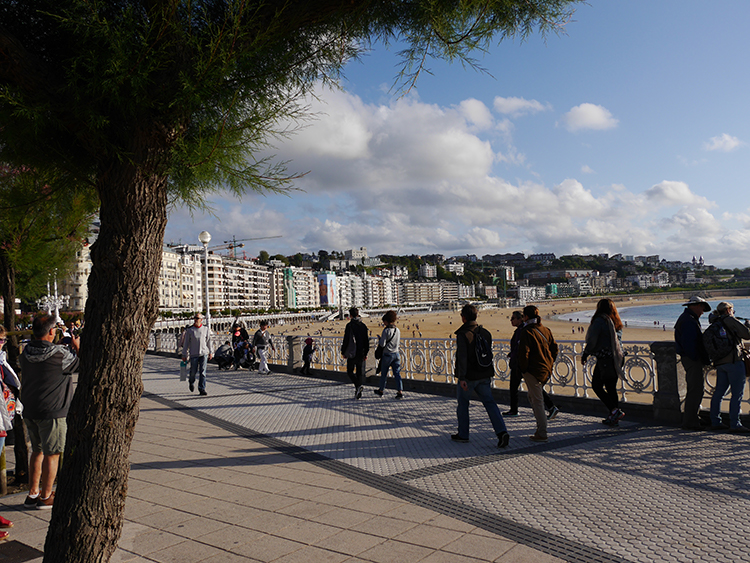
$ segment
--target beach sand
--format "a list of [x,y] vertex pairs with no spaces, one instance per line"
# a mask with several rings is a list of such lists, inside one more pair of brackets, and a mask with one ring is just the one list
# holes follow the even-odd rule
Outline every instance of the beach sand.
[[[396,324],[400,328],[402,338],[449,338],[462,325],[459,311],[442,311],[434,312],[419,312],[401,315]],[[545,325],[551,330],[556,340],[583,342],[588,322],[575,322],[552,320],[555,316],[578,311],[589,311],[595,309],[598,298],[537,303]],[[343,336],[345,326],[348,321],[335,320],[328,322],[310,322],[272,327],[271,334],[280,335],[320,336],[322,330],[322,336]],[[514,308],[480,310],[478,322],[490,331],[496,340],[510,339],[514,330],[510,323],[510,316]],[[623,328],[623,343],[643,342],[668,341],[673,340],[673,332],[668,325],[666,332],[661,328]],[[683,302],[683,300],[627,298],[616,302],[618,306],[658,305]],[[382,326],[379,315],[362,318],[373,336],[381,334]]]

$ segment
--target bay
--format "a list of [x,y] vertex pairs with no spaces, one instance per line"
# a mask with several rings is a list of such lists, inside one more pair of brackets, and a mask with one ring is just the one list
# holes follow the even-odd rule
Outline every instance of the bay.
[[[661,327],[666,326],[667,330],[671,330],[684,308],[683,304],[673,303],[674,304],[650,305],[623,305],[617,304],[620,316],[626,326],[637,327]],[[713,309],[723,300],[730,301],[734,306],[736,317],[750,318],[750,298],[724,298],[726,299],[707,300]],[[594,309],[586,311],[580,311],[558,315],[554,318],[558,320],[581,322],[589,322],[594,313]],[[704,329],[708,326],[708,313],[700,317],[701,324]]]

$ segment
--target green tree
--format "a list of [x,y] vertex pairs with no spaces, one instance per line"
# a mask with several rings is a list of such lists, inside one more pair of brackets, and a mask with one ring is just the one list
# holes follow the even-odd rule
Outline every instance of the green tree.
[[204,205],[212,190],[228,188],[240,195],[247,190],[280,190],[291,180],[282,167],[260,157],[280,123],[305,115],[296,102],[320,80],[331,84],[344,64],[375,40],[404,44],[400,83],[409,88],[431,56],[474,63],[468,54],[499,38],[555,29],[570,16],[572,0],[465,0],[458,2],[363,0],[271,0],[264,2],[241,0],[35,0],[5,0],[0,6],[0,161],[35,167],[46,163],[82,178],[92,178],[100,203],[101,232],[93,248],[78,384],[68,418],[69,432],[56,502],[45,543],[45,562],[107,562],[120,536],[129,468],[128,457],[142,391],[141,368],[149,330],[158,314],[158,277],[168,204]]
[[73,266],[76,252],[83,246],[87,228],[93,220],[97,205],[93,190],[71,189],[70,180],[59,173],[2,166],[0,172],[0,291],[4,300],[3,323],[7,330],[15,331],[15,297],[28,301],[33,301],[45,294],[47,281],[64,278]]
[[266,250],[262,250],[259,252],[258,259],[259,263],[263,265],[267,264],[270,258],[269,254]]

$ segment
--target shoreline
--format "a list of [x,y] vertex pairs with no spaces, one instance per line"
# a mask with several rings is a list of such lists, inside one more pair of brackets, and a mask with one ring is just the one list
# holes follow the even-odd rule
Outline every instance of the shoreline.
[[[600,297],[561,301],[546,301],[534,303],[539,309],[544,323],[552,332],[556,340],[563,342],[584,342],[585,332],[589,324],[589,320],[572,321],[555,318],[561,315],[593,310]],[[460,312],[443,310],[432,312],[417,312],[399,317],[396,325],[401,331],[402,338],[452,338],[454,333],[461,325]],[[347,320],[336,320],[325,322],[306,322],[273,326],[272,334],[285,336],[294,335],[307,337],[326,336],[342,337]],[[481,309],[477,321],[491,332],[495,340],[509,340],[514,330],[510,322],[510,317],[515,308]],[[673,341],[673,331],[670,325],[655,327],[626,327],[623,331],[623,343],[629,343],[664,341]],[[639,296],[614,301],[619,308],[624,307],[650,306],[683,303],[687,300],[680,294],[672,298],[644,299]],[[382,328],[379,314],[367,317],[363,317],[363,321],[368,327],[372,336],[380,335]]]

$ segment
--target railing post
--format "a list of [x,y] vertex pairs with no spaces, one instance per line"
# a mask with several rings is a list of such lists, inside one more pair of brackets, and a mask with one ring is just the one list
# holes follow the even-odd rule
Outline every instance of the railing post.
[[154,334],[155,340],[154,352],[161,352],[162,350],[162,335],[159,331]]
[[674,342],[653,342],[650,347],[655,359],[658,384],[658,390],[655,394],[653,404],[653,413],[656,420],[669,423],[679,424],[682,418],[677,371],[677,365],[676,346]]
[[288,369],[292,372],[299,370],[301,370],[302,364],[302,336],[286,336],[287,342],[288,354],[287,363]]

